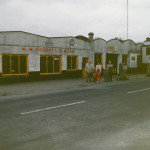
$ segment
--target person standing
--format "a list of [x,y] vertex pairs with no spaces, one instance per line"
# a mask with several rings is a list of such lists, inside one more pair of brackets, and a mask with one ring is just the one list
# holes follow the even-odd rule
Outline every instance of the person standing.
[[87,77],[87,81],[86,79],[87,83],[89,79],[91,83],[92,79],[91,81],[92,77],[92,65],[90,59],[89,62],[86,64],[85,69]]
[[107,65],[108,69],[108,81],[112,81],[113,68],[113,65],[109,59],[109,64]]
[[93,82],[96,82],[96,78],[97,74],[96,71],[96,69],[95,66],[92,72],[93,78]]
[[104,82],[108,82],[108,77],[109,71],[107,65],[108,64],[105,64],[104,73]]
[[97,82],[100,81],[101,83],[101,65],[98,63],[96,66],[97,78]]

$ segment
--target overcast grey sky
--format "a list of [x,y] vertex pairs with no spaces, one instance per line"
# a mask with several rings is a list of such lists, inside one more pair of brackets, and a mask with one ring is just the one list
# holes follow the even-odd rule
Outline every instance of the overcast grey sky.
[[[127,34],[127,0],[0,0],[0,31],[23,31],[41,35],[50,37],[61,36],[72,36],[81,35],[88,36],[88,32],[94,32],[94,36],[102,38],[108,40],[116,37],[120,37],[126,40]],[[150,0],[129,0],[129,38],[137,42],[143,42],[146,37],[150,36],[150,16],[149,18],[150,10]]]

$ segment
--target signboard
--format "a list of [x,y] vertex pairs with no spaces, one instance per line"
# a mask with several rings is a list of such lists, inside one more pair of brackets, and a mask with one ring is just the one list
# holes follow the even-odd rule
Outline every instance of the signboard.
[[74,49],[68,49],[54,48],[45,48],[39,47],[41,48],[37,47],[22,47],[22,51],[31,52],[46,52],[44,53],[49,52],[53,52],[66,53],[74,53]]
[[57,57],[55,57],[54,60],[59,60],[59,58]]
[[132,55],[131,60],[135,60],[135,56],[133,56]]
[[108,50],[111,50],[116,51],[117,49],[117,47],[113,46],[108,46]]

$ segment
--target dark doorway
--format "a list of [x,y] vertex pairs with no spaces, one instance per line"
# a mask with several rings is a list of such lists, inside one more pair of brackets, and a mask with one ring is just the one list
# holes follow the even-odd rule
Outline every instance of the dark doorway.
[[106,63],[108,64],[110,59],[111,63],[112,61],[113,67],[113,73],[116,74],[117,72],[118,56],[118,54],[106,54]]

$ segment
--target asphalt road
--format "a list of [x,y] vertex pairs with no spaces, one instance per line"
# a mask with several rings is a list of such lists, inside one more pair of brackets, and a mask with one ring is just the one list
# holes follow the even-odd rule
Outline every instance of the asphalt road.
[[41,95],[19,96],[0,98],[0,150],[150,150],[150,80],[148,79],[131,82],[113,83],[108,85],[102,86],[98,84],[94,86],[77,90],[55,93]]

